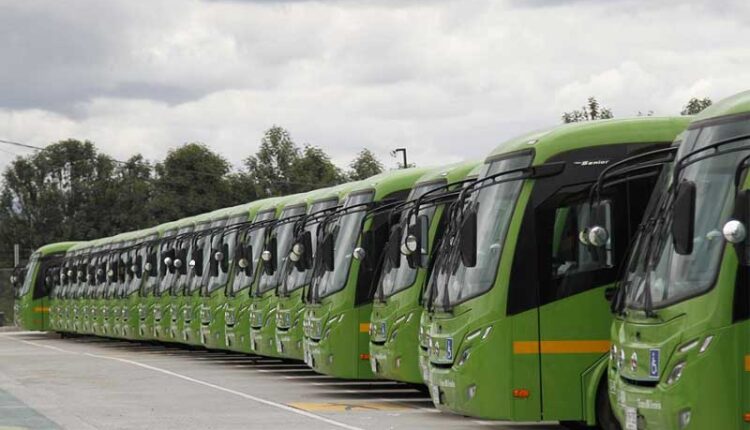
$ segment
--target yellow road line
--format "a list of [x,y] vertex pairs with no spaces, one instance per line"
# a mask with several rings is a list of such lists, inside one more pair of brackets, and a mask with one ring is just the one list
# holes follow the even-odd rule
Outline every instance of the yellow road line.
[[412,408],[408,406],[386,402],[350,402],[346,403],[338,402],[293,402],[288,404],[289,406],[309,412],[360,412],[383,411],[400,411],[407,410]]
[[584,353],[604,353],[610,350],[610,341],[606,340],[546,340],[541,342],[535,341],[517,341],[513,343],[513,354],[535,354],[539,353],[546,354],[561,354]]

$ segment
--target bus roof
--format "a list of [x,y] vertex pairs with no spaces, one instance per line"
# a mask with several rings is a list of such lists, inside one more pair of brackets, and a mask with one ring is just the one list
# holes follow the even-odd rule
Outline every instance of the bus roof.
[[43,256],[56,253],[64,252],[77,245],[83,242],[68,241],[64,242],[59,242],[55,243],[47,244],[37,249],[35,252],[40,254]]
[[368,190],[375,190],[374,200],[375,202],[394,192],[405,189],[410,189],[417,180],[430,170],[427,168],[409,168],[389,171],[379,174],[358,182],[356,187],[349,192],[351,193]]
[[742,114],[750,112],[750,90],[748,90],[721,100],[705,109],[693,118],[693,123],[691,123],[691,127],[700,126],[700,123],[707,120],[726,116]]
[[415,186],[424,183],[445,179],[449,183],[450,183],[462,180],[468,176],[477,166],[481,164],[479,160],[471,160],[438,167],[432,169],[419,178]]
[[588,147],[627,143],[649,143],[673,141],[676,135],[686,128],[692,117],[683,116],[679,117],[639,117],[635,118],[598,120],[566,124],[529,133],[509,140],[499,146],[487,156],[487,161],[499,156],[519,151],[533,149],[535,153],[534,165],[542,164],[551,157],[562,152]]

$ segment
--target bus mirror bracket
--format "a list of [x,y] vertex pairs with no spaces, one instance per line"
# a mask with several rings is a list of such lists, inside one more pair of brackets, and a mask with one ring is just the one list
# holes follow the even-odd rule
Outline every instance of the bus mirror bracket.
[[466,267],[473,267],[476,265],[477,253],[477,216],[476,212],[473,208],[468,210],[461,226],[460,237],[460,251],[462,262]]
[[695,222],[695,214],[696,188],[694,183],[690,181],[683,181],[677,187],[673,210],[673,221],[671,229],[675,251],[681,255],[688,255],[692,253]]
[[722,233],[725,239],[734,246],[740,264],[746,266],[750,265],[750,241],[747,240],[747,229],[750,218],[750,189],[746,189],[738,192],[736,196],[733,211],[730,220],[725,223],[722,229]]

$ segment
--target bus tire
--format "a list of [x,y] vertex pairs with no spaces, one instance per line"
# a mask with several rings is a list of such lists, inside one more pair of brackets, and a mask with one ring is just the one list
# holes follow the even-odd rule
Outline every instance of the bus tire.
[[621,427],[615,416],[610,403],[608,392],[608,385],[607,376],[604,375],[598,387],[596,401],[596,415],[598,427],[603,430],[621,430]]

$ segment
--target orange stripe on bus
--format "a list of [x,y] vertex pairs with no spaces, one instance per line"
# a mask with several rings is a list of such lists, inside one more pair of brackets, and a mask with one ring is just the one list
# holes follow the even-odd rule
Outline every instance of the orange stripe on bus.
[[360,333],[369,333],[370,328],[370,324],[369,322],[367,323],[360,323],[359,328]]
[[33,310],[35,312],[48,313],[49,311],[49,307],[39,306],[38,307],[34,307]]
[[551,341],[517,341],[513,343],[513,354],[534,354],[538,353],[547,354],[591,353],[604,353],[610,350],[610,341],[606,340],[585,340],[565,341],[561,340]]
[[750,355],[746,355],[744,358],[744,370],[750,372]]

